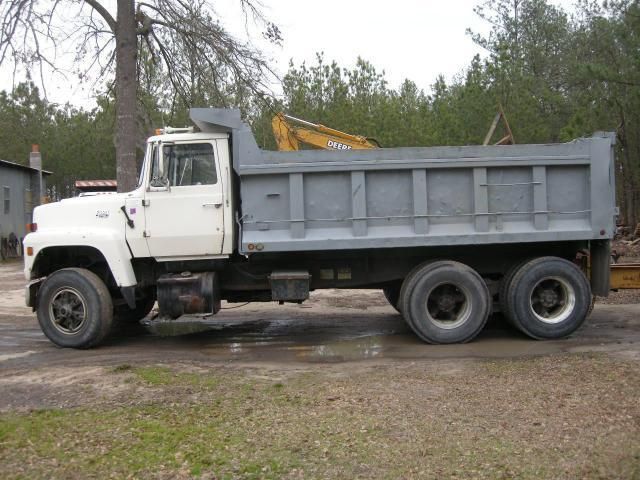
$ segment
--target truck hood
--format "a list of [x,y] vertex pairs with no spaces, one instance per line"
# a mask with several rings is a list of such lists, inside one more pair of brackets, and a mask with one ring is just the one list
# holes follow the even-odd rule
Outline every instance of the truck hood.
[[121,209],[125,204],[126,199],[132,197],[132,193],[121,193],[92,195],[77,197],[39,206],[34,211],[34,221],[38,227],[38,232],[50,229],[66,229],[81,230],[85,229],[92,230],[96,228],[109,228],[124,229],[126,225],[126,218]]
[[[34,264],[40,256],[42,250],[52,247],[61,248],[71,256],[75,255],[76,247],[97,250],[104,258],[113,276],[116,286],[131,286],[136,284],[136,278],[130,262],[131,255],[126,242],[126,234],[130,230],[125,213],[121,210],[131,199],[140,203],[138,195],[143,194],[142,190],[126,193],[78,197],[40,206],[35,209],[33,217],[37,227],[36,231],[27,235],[24,240],[25,254],[25,277],[29,280],[34,278]],[[136,226],[144,229],[144,215],[140,213],[134,221]],[[136,207],[130,207],[128,214],[136,211]]]

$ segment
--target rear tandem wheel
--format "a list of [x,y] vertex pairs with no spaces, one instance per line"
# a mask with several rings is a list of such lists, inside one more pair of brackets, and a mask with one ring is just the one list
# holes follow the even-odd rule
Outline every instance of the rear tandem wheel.
[[408,324],[420,338],[426,342],[436,344],[463,343],[471,340],[483,329],[491,310],[491,298],[486,284],[482,278],[475,270],[459,262],[445,260],[429,263],[414,270],[406,279],[402,289],[401,298],[402,311]]
[[505,314],[513,324],[525,334],[535,339],[554,339],[568,336],[581,326],[590,312],[592,303],[592,297],[589,283],[583,272],[574,263],[558,257],[547,256],[533,259],[520,266],[517,271],[503,288],[504,296],[501,302],[505,307]]

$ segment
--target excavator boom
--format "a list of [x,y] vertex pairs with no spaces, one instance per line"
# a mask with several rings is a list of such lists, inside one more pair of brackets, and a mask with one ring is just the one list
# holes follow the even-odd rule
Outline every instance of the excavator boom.
[[320,124],[316,124],[281,113],[277,113],[272,120],[272,128],[279,151],[292,151],[299,150],[301,143],[306,144],[319,149],[332,149],[339,150],[380,148],[375,140],[366,138],[362,136],[349,134]]

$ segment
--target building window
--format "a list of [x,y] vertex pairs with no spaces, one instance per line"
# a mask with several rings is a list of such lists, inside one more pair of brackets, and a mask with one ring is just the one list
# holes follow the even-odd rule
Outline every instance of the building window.
[[6,186],[2,189],[4,190],[4,214],[9,214],[11,205],[10,204],[10,187]]

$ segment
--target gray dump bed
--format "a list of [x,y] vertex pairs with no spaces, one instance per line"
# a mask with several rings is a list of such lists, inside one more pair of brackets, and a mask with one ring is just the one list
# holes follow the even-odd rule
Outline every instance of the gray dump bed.
[[600,239],[611,238],[614,232],[615,196],[613,161],[613,134],[603,134],[563,144],[536,145],[397,148],[367,150],[276,152],[259,150],[249,128],[241,122],[237,110],[191,109],[192,120],[204,131],[229,131],[232,135],[233,167],[240,178],[241,214],[240,251],[301,251],[419,246],[462,245]]

